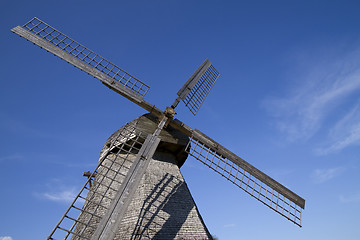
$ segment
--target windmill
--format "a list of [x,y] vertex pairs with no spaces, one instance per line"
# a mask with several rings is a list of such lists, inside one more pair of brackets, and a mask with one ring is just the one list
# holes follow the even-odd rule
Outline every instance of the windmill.
[[305,200],[201,132],[174,118],[176,105],[182,100],[192,113],[196,114],[219,76],[219,73],[207,58],[177,93],[177,97],[171,106],[163,111],[143,99],[150,87],[107,60],[37,18],[34,18],[25,24],[11,29],[15,33],[50,52],[96,78],[108,87],[149,112],[122,127],[107,140],[100,154],[98,164],[94,171],[84,173],[88,178],[81,190],[50,234],[48,239],[204,239],[211,239],[209,232],[204,224],[179,170],[180,166],[184,163],[189,154],[243,190],[254,198],[297,225],[301,227],[301,217],[305,204]]

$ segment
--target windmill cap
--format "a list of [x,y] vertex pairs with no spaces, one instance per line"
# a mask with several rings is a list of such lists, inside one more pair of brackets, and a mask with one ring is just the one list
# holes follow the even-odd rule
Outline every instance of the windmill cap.
[[[188,155],[185,151],[185,149],[189,141],[189,139],[185,134],[178,130],[170,126],[166,127],[168,128],[162,130],[159,136],[161,140],[159,145],[157,149],[158,152],[164,152],[173,154],[176,158],[177,165],[180,167],[183,165]],[[158,125],[159,120],[154,114],[149,113],[141,116],[130,122],[129,124],[135,127],[137,132],[141,132],[147,134],[153,134]],[[104,146],[101,151],[100,156],[104,152],[119,133],[124,130],[124,126],[111,135],[106,142]]]

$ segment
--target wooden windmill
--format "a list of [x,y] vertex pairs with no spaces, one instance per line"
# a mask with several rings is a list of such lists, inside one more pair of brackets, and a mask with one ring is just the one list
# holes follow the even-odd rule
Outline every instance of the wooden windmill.
[[89,178],[47,239],[211,239],[209,232],[204,224],[178,168],[186,161],[187,155],[191,155],[264,204],[297,225],[301,227],[301,215],[305,205],[305,200],[201,132],[174,118],[176,105],[182,100],[193,114],[196,114],[220,74],[207,58],[177,93],[178,97],[171,106],[162,111],[155,106],[145,101],[144,97],[150,87],[120,68],[37,18],[34,18],[24,25],[13,28],[13,32],[41,47],[98,79],[105,85],[149,112],[129,123],[114,133],[106,142],[101,152],[98,164],[93,172],[83,173]]

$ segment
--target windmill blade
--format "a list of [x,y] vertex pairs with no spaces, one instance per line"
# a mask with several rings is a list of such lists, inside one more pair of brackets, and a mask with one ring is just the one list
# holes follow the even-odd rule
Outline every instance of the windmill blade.
[[189,109],[195,116],[211,89],[220,75],[218,71],[214,68],[211,62],[207,58],[187,81],[177,93],[178,97],[172,105],[173,108],[175,108],[181,99]]
[[123,219],[130,204],[143,176],[158,145],[160,141],[160,138],[148,135],[142,147],[136,157],[132,165],[127,174],[125,179],[117,193],[115,197],[112,201],[108,210],[101,220],[96,230],[92,236],[91,235],[91,240],[106,239],[114,239],[115,233]]
[[187,152],[192,156],[203,163],[252,196],[284,217],[301,227],[301,220],[302,210],[305,206],[305,200],[267,175],[256,168],[203,133],[196,129],[194,130],[178,120],[176,118],[170,125],[182,131],[190,137],[190,141],[187,148]]
[[160,117],[161,110],[143,100],[143,98],[149,89],[149,86],[142,82],[119,67],[90,50],[67,36],[44,22],[35,17],[23,26],[18,26],[10,30],[11,31],[41,47],[96,78],[111,89],[117,92],[133,102]]
[[208,137],[204,134],[197,130],[194,130],[193,135],[187,149],[188,153],[230,181],[261,202],[297,225],[301,227],[301,218],[302,210],[305,206],[305,200],[296,194],[250,164]]
[[88,174],[88,180],[53,230],[47,239],[89,239],[93,240],[102,239],[113,239],[117,229],[122,220],[131,201],[149,164],[150,160],[154,154],[160,141],[159,135],[167,120],[165,116],[158,125],[153,134],[147,134],[141,131],[137,127],[137,121],[133,121],[125,125],[116,136],[112,137],[107,144],[107,149],[101,153],[99,163],[92,174]]
[[154,154],[160,142],[160,138],[158,137],[165,124],[167,120],[167,117],[164,117],[160,122],[157,127],[153,134],[149,135],[145,140],[144,144],[139,151],[134,162],[126,175],[126,177],[112,202],[107,212],[98,225],[97,229],[91,237],[91,240],[106,239],[114,239],[115,235],[120,223],[123,219],[143,176],[150,162],[150,160]]
[[136,123],[131,122],[125,125],[123,129],[111,140],[107,149],[101,154],[99,163],[89,178],[47,239],[89,239],[99,227],[101,220],[109,213],[113,212],[111,203],[114,202],[125,181],[128,174],[144,148],[146,144],[147,134],[140,132],[136,127]]

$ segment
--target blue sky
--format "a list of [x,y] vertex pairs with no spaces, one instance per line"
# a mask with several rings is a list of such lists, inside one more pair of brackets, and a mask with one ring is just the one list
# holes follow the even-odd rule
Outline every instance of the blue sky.
[[222,74],[195,118],[181,103],[177,109],[177,117],[192,127],[197,128],[307,200],[301,229],[255,200],[195,160],[190,158],[181,169],[202,216],[211,233],[222,239],[328,239],[360,239],[360,223],[360,99],[360,4],[356,1],[207,1],[62,1],[29,1],[3,0],[0,12],[1,81],[0,96],[0,181],[2,185],[0,193],[0,240],[44,239],[62,215],[74,195],[85,181],[82,172],[94,169],[102,145],[114,131],[145,112],[119,95],[106,88],[97,80],[10,32],[11,28],[24,23],[36,16],[127,71],[152,87],[144,99],[163,109],[174,101],[177,91],[207,56]]

